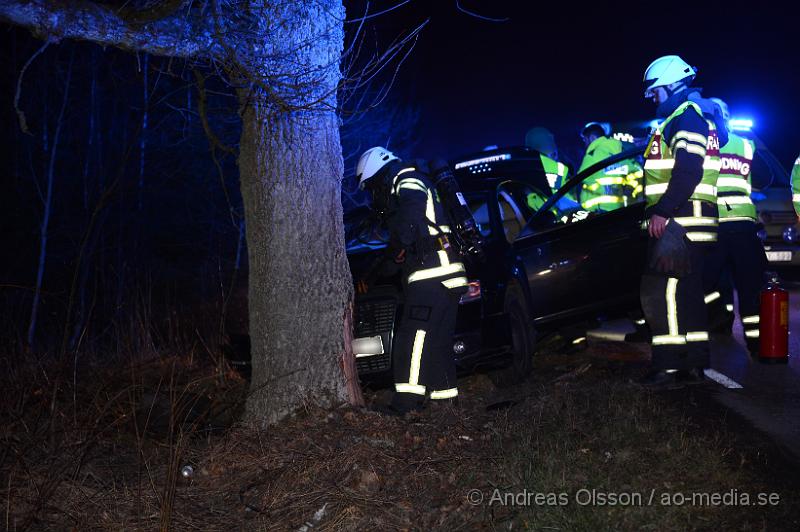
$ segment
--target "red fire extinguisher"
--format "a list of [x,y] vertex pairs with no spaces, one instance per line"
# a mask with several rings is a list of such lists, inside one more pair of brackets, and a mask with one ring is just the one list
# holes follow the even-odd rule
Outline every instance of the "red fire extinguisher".
[[760,300],[760,353],[759,358],[761,362],[770,363],[788,363],[789,306],[788,301],[788,292],[781,287],[778,276],[773,274],[766,287],[762,290]]

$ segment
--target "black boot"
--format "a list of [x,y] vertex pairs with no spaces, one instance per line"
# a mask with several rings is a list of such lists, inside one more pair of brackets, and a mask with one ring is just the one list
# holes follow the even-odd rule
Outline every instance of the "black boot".
[[725,310],[709,317],[709,324],[708,329],[710,333],[725,335],[729,336],[732,335],[732,331],[735,317],[733,312]]
[[648,389],[672,389],[682,387],[682,383],[679,382],[677,378],[677,370],[662,370],[653,369],[635,382],[637,384]]
[[760,342],[756,339],[752,339],[746,338],[746,343],[748,350],[750,354],[753,359],[758,359],[760,351]]
[[680,383],[687,384],[687,385],[698,384],[705,382],[704,368],[697,368],[693,368],[690,370],[681,370],[677,372],[676,380]]
[[375,405],[373,408],[374,411],[387,415],[401,417],[410,412],[421,411],[424,407],[424,398],[417,399],[413,397],[409,398],[407,394],[395,393],[390,404],[388,405]]

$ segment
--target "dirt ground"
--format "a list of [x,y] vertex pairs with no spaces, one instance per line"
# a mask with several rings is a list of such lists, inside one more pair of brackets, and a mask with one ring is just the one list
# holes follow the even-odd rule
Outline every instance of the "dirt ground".
[[[399,419],[344,406],[329,411],[309,406],[270,430],[254,430],[238,423],[245,383],[232,372],[169,355],[114,371],[106,370],[61,379],[39,369],[9,375],[3,412],[0,481],[4,527],[9,530],[454,530],[463,529],[510,530],[800,530],[799,488],[794,464],[785,463],[758,435],[743,435],[725,414],[707,406],[700,390],[657,394],[641,390],[629,382],[637,369],[636,356],[615,352],[609,345],[600,359],[591,351],[538,353],[535,377],[513,388],[496,389],[485,374],[474,375],[460,380],[461,401],[457,408],[439,407]],[[370,403],[386,401],[387,391],[366,390]]]

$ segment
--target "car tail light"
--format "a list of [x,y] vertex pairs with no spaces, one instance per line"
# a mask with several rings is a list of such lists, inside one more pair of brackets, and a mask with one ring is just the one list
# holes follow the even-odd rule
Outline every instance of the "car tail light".
[[479,300],[481,296],[481,288],[480,281],[470,281],[468,284],[468,291],[462,295],[459,301],[459,304],[463,304]]

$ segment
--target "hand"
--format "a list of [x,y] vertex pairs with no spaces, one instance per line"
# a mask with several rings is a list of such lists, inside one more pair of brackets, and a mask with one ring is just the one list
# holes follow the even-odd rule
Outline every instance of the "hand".
[[365,280],[361,279],[363,280],[360,280],[356,283],[355,288],[357,294],[366,294],[368,290],[368,286]]
[[652,237],[657,238],[661,238],[666,228],[669,219],[656,214],[653,214],[650,218],[648,226],[649,234]]
[[402,264],[405,260],[406,256],[406,251],[405,249],[401,249],[393,258],[394,262],[397,264]]

